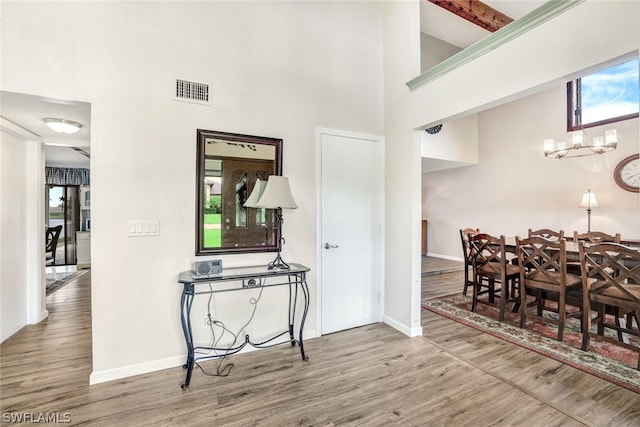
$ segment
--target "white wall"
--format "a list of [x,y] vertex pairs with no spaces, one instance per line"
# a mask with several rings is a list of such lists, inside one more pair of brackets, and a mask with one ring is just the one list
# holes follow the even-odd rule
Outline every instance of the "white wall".
[[442,124],[441,130],[437,133],[432,135],[426,132],[420,132],[422,163],[422,172],[424,173],[441,169],[477,163],[478,159],[478,121],[476,113],[457,120],[448,121]]
[[423,213],[429,221],[428,244],[430,255],[462,258],[458,229],[472,227],[495,235],[526,236],[528,228],[537,229],[542,228],[563,229],[567,235],[572,235],[574,230],[584,232],[588,229],[586,209],[577,207],[584,192],[589,188],[596,194],[600,207],[592,209],[591,229],[614,234],[619,231],[625,239],[640,239],[640,194],[622,190],[614,183],[613,170],[620,160],[639,151],[639,120],[634,119],[585,130],[589,137],[604,133],[605,129],[616,128],[618,132],[618,149],[602,155],[576,158],[553,159],[545,158],[542,151],[544,138],[553,137],[557,140],[566,135],[566,86],[560,85],[552,89],[483,112],[478,115],[478,133],[479,161],[477,165],[423,174]]
[[[321,126],[378,135],[383,134],[381,4],[374,2],[45,2],[2,2],[2,88],[10,91],[91,102],[93,375],[93,383],[184,363],[185,351],[179,317],[178,273],[191,267],[194,257],[195,153],[197,128],[283,138],[284,175],[288,176],[300,209],[285,213],[284,233],[287,237],[283,258],[315,268],[315,149],[315,126]],[[213,107],[171,101],[172,90],[176,77],[212,84]],[[128,219],[159,219],[160,237],[127,238]],[[230,314],[229,325],[241,324],[247,315],[247,295],[220,299],[219,310],[242,307]],[[275,308],[261,310],[249,333],[260,336],[272,332],[280,317]],[[223,256],[224,266],[267,263],[275,254]],[[315,324],[315,305],[312,301],[307,326]],[[310,274],[311,298],[315,299],[315,284]]]
[[423,72],[438,64],[448,58],[459,52],[461,48],[429,35],[421,32],[420,35],[421,61],[421,72]]
[[26,203],[25,196],[26,192],[25,175],[26,167],[27,147],[23,140],[1,129],[0,134],[0,229],[2,233],[0,245],[0,342],[5,340],[27,324],[26,303],[26,263],[25,259],[26,251]]
[[385,282],[385,321],[410,336],[421,335],[420,306],[420,193],[418,184],[420,180],[420,143],[418,135],[413,132],[407,120],[409,116],[409,93],[404,83],[420,72],[419,3],[415,1],[384,2],[384,78],[386,187],[385,233],[386,247]]

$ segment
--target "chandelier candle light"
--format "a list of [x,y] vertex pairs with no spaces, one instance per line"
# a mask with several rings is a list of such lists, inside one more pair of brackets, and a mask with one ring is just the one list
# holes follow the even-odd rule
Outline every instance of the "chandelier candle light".
[[588,221],[588,232],[590,232],[590,219],[591,211],[593,207],[599,207],[598,203],[595,196],[595,193],[592,193],[590,189],[584,193],[581,201],[579,207],[583,208],[587,207]]
[[[292,195],[289,185],[288,178],[271,174],[266,182],[258,180],[244,205],[245,207],[258,208],[276,209],[276,225],[281,231],[281,226],[283,222],[282,209],[296,209],[298,207]],[[268,264],[268,269],[282,269],[286,270],[290,269],[289,265],[281,258],[280,250],[285,241],[281,234],[280,243],[277,256],[274,261]]]
[[598,154],[602,154],[613,150],[617,148],[617,132],[615,129],[605,130],[604,136],[598,136],[593,138],[592,142],[585,142],[585,134],[583,130],[579,130],[571,132],[571,143],[560,141],[557,142],[552,139],[545,139],[544,144],[544,153],[545,157],[556,158],[560,159],[564,157],[580,157]]

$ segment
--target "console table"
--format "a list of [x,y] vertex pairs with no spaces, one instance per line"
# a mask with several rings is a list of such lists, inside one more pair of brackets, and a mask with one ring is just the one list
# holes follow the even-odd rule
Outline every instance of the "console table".
[[[310,270],[306,266],[291,263],[289,270],[275,269],[269,269],[265,266],[259,266],[226,268],[219,274],[209,277],[198,277],[191,271],[186,271],[179,274],[178,282],[183,285],[181,300],[181,321],[187,348],[187,361],[183,366],[186,370],[185,382],[181,386],[183,390],[189,387],[194,365],[197,361],[214,359],[238,353],[248,344],[257,348],[265,348],[277,345],[289,343],[293,346],[298,343],[303,361],[309,360],[304,351],[303,340],[303,329],[309,305],[309,292],[306,280],[306,273]],[[288,324],[286,329],[270,338],[259,342],[253,342],[247,333],[240,344],[229,347],[201,347],[195,346],[191,322],[191,310],[194,298],[198,295],[271,287],[273,286],[288,286],[289,292]],[[303,296],[303,309],[297,339],[294,334],[294,327],[296,308],[299,290]],[[195,353],[200,350],[213,351],[219,351],[224,353],[196,357]],[[275,343],[273,341],[287,334],[290,336],[287,341]],[[212,286],[201,286],[210,284]]]

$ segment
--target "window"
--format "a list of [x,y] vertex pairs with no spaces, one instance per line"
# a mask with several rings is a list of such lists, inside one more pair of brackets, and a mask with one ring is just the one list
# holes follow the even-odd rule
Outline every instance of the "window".
[[579,78],[567,84],[567,130],[571,131],[610,123],[638,117],[640,101],[639,80],[639,59],[634,59]]

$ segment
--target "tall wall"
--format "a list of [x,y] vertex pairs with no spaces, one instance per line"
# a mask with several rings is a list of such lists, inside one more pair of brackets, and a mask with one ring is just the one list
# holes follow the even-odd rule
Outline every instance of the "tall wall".
[[385,321],[410,336],[421,335],[422,331],[420,319],[420,193],[418,183],[420,179],[420,138],[409,125],[409,92],[404,83],[419,74],[420,60],[419,1],[384,2],[384,94],[385,116],[385,149],[386,171],[385,184],[386,194],[385,227],[386,251],[385,274]]
[[[2,2],[2,88],[10,91],[91,102],[92,250],[93,383],[184,363],[184,342],[180,325],[178,272],[190,269],[195,258],[195,166],[196,128],[283,138],[283,174],[288,176],[299,208],[285,214],[284,232],[287,237],[283,258],[310,266],[311,308],[307,322],[307,335],[314,336],[315,314],[316,205],[315,178],[315,126],[383,135],[382,74],[382,8],[377,2]],[[213,107],[206,107],[171,100],[176,77],[212,84]],[[260,310],[247,332],[258,339],[281,325],[280,300],[278,293],[263,298]],[[215,302],[232,329],[245,322],[250,305],[247,294],[240,296],[226,295]],[[160,237],[127,238],[128,219],[159,219]],[[266,264],[275,254],[222,256],[224,266]]]

